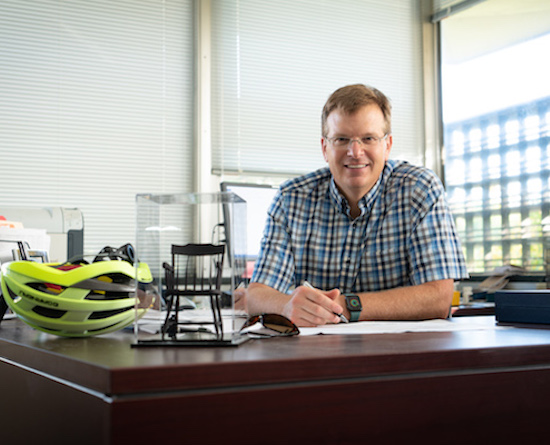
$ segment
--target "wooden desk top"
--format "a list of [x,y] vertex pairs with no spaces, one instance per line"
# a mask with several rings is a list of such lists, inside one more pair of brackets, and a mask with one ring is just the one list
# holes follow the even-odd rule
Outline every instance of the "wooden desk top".
[[[4,320],[0,326],[0,357],[31,369],[110,396],[189,390],[198,391],[219,388],[297,383],[339,379],[374,378],[390,376],[473,371],[487,369],[525,367],[550,364],[550,330],[513,328],[500,330],[390,334],[305,336],[251,340],[237,347],[166,347],[132,348],[133,334],[125,330],[108,335],[83,339],[71,339],[53,336],[31,329],[19,320]],[[491,324],[495,323],[494,316],[477,317]],[[469,317],[462,317],[452,321],[458,324]]]

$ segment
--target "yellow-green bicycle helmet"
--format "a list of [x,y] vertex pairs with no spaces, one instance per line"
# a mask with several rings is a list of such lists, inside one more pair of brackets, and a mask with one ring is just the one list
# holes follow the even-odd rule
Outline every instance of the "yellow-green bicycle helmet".
[[[59,264],[44,264],[31,261],[17,261],[3,264],[1,270],[1,284],[3,296],[9,308],[25,322],[36,329],[49,333],[69,337],[85,337],[113,332],[131,324],[137,317],[141,317],[154,301],[155,293],[137,289],[153,281],[148,265],[140,262],[137,268],[127,259],[112,259],[113,255],[102,256],[101,252],[91,264],[83,261]],[[136,289],[139,296],[136,300]],[[136,286],[136,278],[140,285]]]

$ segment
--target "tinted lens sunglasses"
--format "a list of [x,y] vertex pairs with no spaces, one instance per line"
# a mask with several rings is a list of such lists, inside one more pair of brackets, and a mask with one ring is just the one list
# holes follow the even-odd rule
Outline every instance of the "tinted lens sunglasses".
[[[249,318],[242,327],[240,331],[242,333],[248,333],[256,335],[269,337],[272,336],[294,336],[300,333],[298,327],[287,318],[278,314],[262,314],[260,315],[256,315]],[[248,329],[257,324],[259,323],[266,329],[260,330],[252,329]]]

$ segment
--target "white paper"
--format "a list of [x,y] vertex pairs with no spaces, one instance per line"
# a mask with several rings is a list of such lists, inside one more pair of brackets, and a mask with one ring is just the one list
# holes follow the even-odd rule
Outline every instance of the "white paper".
[[445,332],[454,331],[485,330],[508,329],[510,327],[498,326],[494,323],[494,317],[492,317],[492,322],[488,322],[487,317],[472,317],[467,320],[463,318],[459,321],[454,321],[451,319],[440,319],[416,321],[366,321],[346,324],[344,323],[314,327],[300,327],[300,335],[337,334],[372,334],[393,333],[416,332]]
[[[155,334],[160,333],[160,330],[166,319],[166,311],[162,311],[150,309],[137,321],[140,330],[148,333]],[[233,315],[231,309],[222,309],[221,312],[224,333],[231,333],[239,330],[246,320],[246,315],[236,310]],[[178,316],[180,322],[195,323],[199,326],[201,322],[210,322],[213,318],[212,310],[208,308],[206,309],[193,309],[180,311]],[[215,328],[212,327],[210,331],[215,332]],[[233,320],[237,326],[234,329]]]

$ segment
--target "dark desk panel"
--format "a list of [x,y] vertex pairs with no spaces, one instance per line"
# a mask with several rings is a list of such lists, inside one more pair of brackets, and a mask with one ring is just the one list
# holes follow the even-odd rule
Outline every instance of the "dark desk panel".
[[461,305],[456,307],[451,307],[451,312],[453,317],[469,316],[480,315],[495,315],[495,303],[490,303],[474,302],[465,305]]
[[[5,390],[9,397],[0,398],[0,409],[7,423],[22,435],[8,436],[13,442],[43,439],[48,427],[59,423],[62,412],[68,439],[56,436],[58,443],[72,443],[82,430],[78,443],[151,443],[177,438],[176,443],[328,443],[405,443],[411,440],[432,443],[476,443],[515,438],[523,444],[527,434],[532,439],[546,437],[544,425],[550,411],[547,407],[550,394],[550,331],[529,329],[426,333],[299,337],[250,341],[236,348],[131,348],[132,334],[123,332],[87,339],[59,338],[35,331],[14,319],[0,324],[0,376],[11,383]],[[28,412],[34,413],[35,430],[28,428]],[[485,317],[486,322],[494,325],[494,317]],[[82,420],[76,413],[88,413]]]

